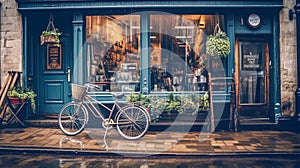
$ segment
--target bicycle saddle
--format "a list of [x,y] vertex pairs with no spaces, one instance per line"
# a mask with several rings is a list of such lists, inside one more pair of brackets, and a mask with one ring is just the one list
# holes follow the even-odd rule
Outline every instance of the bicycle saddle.
[[124,97],[124,93],[118,93],[120,92],[116,93],[111,93],[113,97],[118,98],[123,98]]

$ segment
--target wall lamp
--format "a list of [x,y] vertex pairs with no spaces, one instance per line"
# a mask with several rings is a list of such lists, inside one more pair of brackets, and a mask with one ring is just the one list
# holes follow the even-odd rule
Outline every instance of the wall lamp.
[[289,9],[289,20],[292,21],[294,17],[294,14],[296,14],[295,9]]
[[203,29],[205,28],[205,17],[200,15],[199,19],[198,24],[197,23],[198,28]]

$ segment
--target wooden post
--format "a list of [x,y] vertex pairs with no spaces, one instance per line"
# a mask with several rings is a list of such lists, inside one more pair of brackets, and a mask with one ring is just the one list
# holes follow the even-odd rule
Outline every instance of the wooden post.
[[13,80],[10,85],[9,89],[12,89],[14,87],[17,80],[19,76],[19,72],[11,72],[13,76]]
[[209,95],[210,111],[210,127],[211,125],[210,129],[212,133],[213,132],[215,131],[215,124],[214,115],[214,111],[212,97],[212,84],[211,77],[211,73],[209,73],[208,76],[208,81],[209,91]]
[[235,100],[236,102],[235,98],[236,100],[235,95],[236,97],[235,87],[234,72],[232,75],[232,81],[230,83],[231,87],[230,94],[230,109],[229,113],[230,111],[229,116],[229,128],[228,126],[229,130],[233,131],[232,130],[235,128],[234,120],[235,122],[235,115],[234,113],[236,112],[235,109],[236,111]]
[[8,104],[6,103],[5,102],[3,109],[1,109],[0,114],[0,124],[1,124],[5,114]]
[[1,93],[0,106],[1,107],[2,106],[7,93],[13,77],[11,73],[9,73],[8,79],[6,84],[4,85],[3,86],[3,92]]
[[2,88],[1,89],[0,105],[0,122],[1,124],[6,110],[7,104],[8,103],[4,103],[8,89],[10,84],[12,80],[12,75],[10,72]]
[[10,89],[15,86],[16,82],[18,82],[19,78],[21,72],[12,71],[8,71],[9,74],[2,88],[1,89],[0,107],[0,123],[2,123],[2,121],[5,115],[7,107],[7,101],[6,103],[7,94],[9,90]]
[[4,90],[5,86],[6,86],[10,79],[11,75],[9,73],[9,75],[6,79],[3,85],[3,88],[2,86],[0,92],[1,98],[3,94],[2,94]]

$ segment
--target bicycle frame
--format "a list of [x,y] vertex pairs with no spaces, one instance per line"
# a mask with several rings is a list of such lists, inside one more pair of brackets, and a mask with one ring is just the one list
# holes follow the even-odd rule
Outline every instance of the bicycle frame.
[[[114,107],[110,108],[101,102],[92,97],[88,95],[85,95],[83,100],[80,102],[80,106],[82,105],[86,108],[84,109],[91,111],[93,115],[97,118],[102,119],[100,120],[105,121],[105,119],[108,119],[110,121],[112,118],[113,123],[110,123],[114,125],[116,124],[114,120],[113,121],[112,116],[113,114],[115,109],[117,109],[119,111],[115,113],[117,114],[121,109],[122,111],[122,107],[119,104],[116,98],[115,102],[114,100],[113,106]],[[103,112],[97,109],[100,107],[97,107],[93,104],[95,103],[100,106],[103,107],[108,113],[109,111],[109,117],[107,118],[104,117],[102,113]],[[89,113],[87,110],[87,122],[89,121]]]
[[[129,140],[133,140],[141,138],[145,134],[149,127],[150,123],[150,116],[144,108],[137,104],[133,103],[128,103],[122,104],[118,103],[118,99],[124,94],[119,94],[113,93],[111,94],[115,99],[112,106],[107,105],[100,101],[92,95],[88,95],[86,91],[87,89],[86,87],[78,86],[76,84],[71,86],[74,91],[73,101],[65,105],[62,109],[58,117],[59,127],[65,135],[76,135],[80,133],[84,128],[89,121],[89,111],[97,118],[102,121],[102,126],[105,130],[104,139],[105,139],[109,129],[115,126],[119,134],[124,138]],[[66,115],[66,119],[63,123],[62,119]],[[107,113],[101,110],[107,111]],[[88,84],[87,87],[90,87]],[[93,85],[91,86],[93,89]]]

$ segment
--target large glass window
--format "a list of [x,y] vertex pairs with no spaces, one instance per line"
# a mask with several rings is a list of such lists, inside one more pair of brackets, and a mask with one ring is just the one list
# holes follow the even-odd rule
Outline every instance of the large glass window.
[[215,62],[206,54],[205,45],[208,35],[214,34],[217,23],[224,31],[224,17],[219,15],[203,15],[199,14],[191,15],[175,15],[162,13],[164,14],[150,14],[149,39],[140,39],[141,21],[140,15],[129,15],[121,16],[117,15],[101,16],[87,16],[86,19],[87,81],[101,86],[103,91],[120,91],[125,92],[140,91],[140,70],[148,67],[140,67],[140,61],[146,61],[149,59],[140,59],[140,45],[142,40],[150,40],[149,52],[150,62],[150,79],[146,80],[151,83],[151,92],[156,92],[197,91],[208,90],[207,83],[208,72],[224,70],[222,65],[218,66],[220,62]]
[[[217,22],[224,31],[224,20],[223,16],[215,15],[176,15],[162,14],[160,15],[150,15],[150,29],[151,49],[150,53],[151,61],[151,90],[155,92],[170,91],[202,91],[208,89],[207,84],[208,71],[212,69],[212,61],[206,53],[205,46],[207,36],[214,33]],[[223,66],[213,68],[222,70]]]
[[98,85],[102,87],[103,91],[121,91],[125,92],[140,91],[139,86],[140,78],[139,80],[140,53],[139,49],[140,41],[140,20],[138,15],[127,15],[123,16],[113,15],[108,16],[86,16],[86,38],[87,60],[87,81]]

